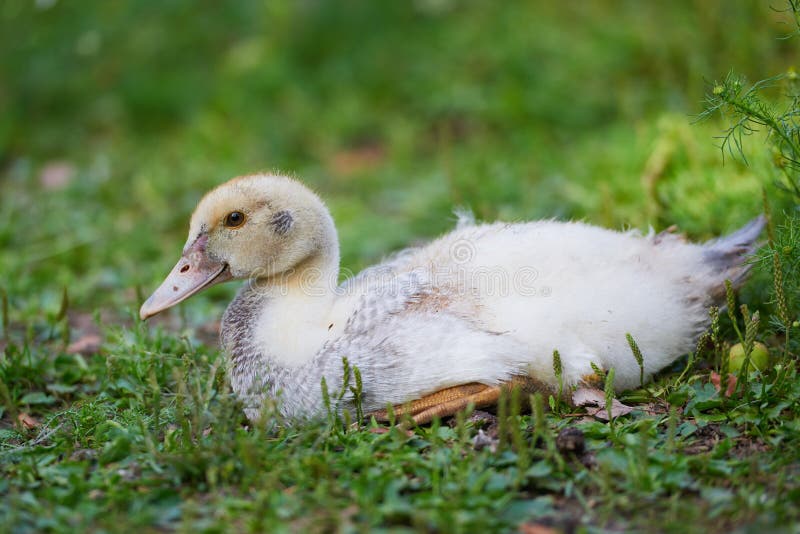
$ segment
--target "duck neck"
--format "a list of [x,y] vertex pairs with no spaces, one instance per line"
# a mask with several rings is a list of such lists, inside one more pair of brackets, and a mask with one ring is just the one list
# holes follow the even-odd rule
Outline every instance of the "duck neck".
[[[314,365],[314,358],[335,334],[331,317],[335,301],[339,270],[338,241],[333,223],[328,216],[321,229],[317,229],[317,242],[312,253],[293,267],[279,274],[248,281],[228,308],[222,323],[222,344],[230,358],[232,386],[247,404],[253,404],[252,410],[261,404],[257,391],[275,396],[279,392],[294,403],[317,401],[322,370]],[[298,388],[309,388],[302,394],[294,390]]]
[[284,415],[296,415],[316,412],[320,401],[320,383],[324,369],[315,364],[315,359],[333,334],[329,317],[334,303],[334,290],[338,264],[331,258],[321,258],[308,264],[306,268],[280,281],[249,281],[229,307],[223,319],[221,339],[224,349],[229,354],[229,372],[233,389],[245,404],[248,417],[257,418],[265,393],[272,398],[281,397],[279,404]]
[[285,304],[296,302],[313,308],[331,300],[335,293],[338,282],[340,256],[338,242],[338,237],[334,223],[327,209],[320,205],[315,216],[310,217],[312,229],[307,230],[308,238],[309,252],[299,257],[295,264],[286,270],[255,281],[272,299],[274,305],[279,305],[285,300]]
[[267,279],[257,281],[275,301],[285,300],[301,302],[305,305],[315,306],[332,299],[334,295],[338,284],[339,268],[339,256],[338,245],[329,245],[310,256],[289,270]]
[[252,288],[263,293],[262,307],[253,331],[256,341],[276,364],[288,367],[296,367],[310,360],[319,350],[328,338],[328,316],[334,303],[339,271],[339,259],[338,248],[333,244],[309,257],[288,271],[265,280],[257,280]]

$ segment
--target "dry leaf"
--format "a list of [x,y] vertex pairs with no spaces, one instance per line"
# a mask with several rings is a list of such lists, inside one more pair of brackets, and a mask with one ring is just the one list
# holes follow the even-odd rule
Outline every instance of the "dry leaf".
[[69,345],[65,351],[69,354],[78,354],[89,355],[98,353],[102,343],[102,340],[100,336],[95,334],[88,334],[81,337]]
[[385,158],[385,149],[378,143],[367,144],[341,151],[334,155],[331,162],[331,166],[334,172],[340,175],[349,175],[374,168],[382,162]]
[[737,379],[736,375],[730,374],[729,373],[727,387],[725,393],[725,397],[730,397],[734,394],[736,387],[737,383]]
[[[737,377],[732,374],[728,374],[727,378],[726,391],[722,394],[726,397],[731,397],[735,392],[737,381]],[[722,382],[721,375],[712,370],[710,377],[710,381],[714,387],[717,392],[721,392]]]
[[42,425],[38,420],[26,413],[20,413],[18,416],[18,421],[25,429],[29,430],[37,428]]
[[[609,415],[606,406],[605,393],[599,389],[591,388],[578,388],[573,394],[572,398],[573,404],[577,407],[582,407],[586,408],[588,414],[603,421],[609,421]],[[630,413],[633,408],[622,403],[616,399],[612,399],[611,416],[614,418]]]
[[65,188],[71,181],[75,173],[75,168],[71,163],[64,161],[52,161],[45,165],[40,172],[39,179],[41,186],[47,190],[59,190]]

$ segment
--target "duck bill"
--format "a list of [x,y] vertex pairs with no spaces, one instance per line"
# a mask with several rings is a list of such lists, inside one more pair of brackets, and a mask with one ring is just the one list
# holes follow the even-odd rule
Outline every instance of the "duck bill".
[[140,319],[145,320],[187,299],[202,290],[232,278],[228,266],[223,262],[208,258],[204,251],[191,246],[184,254],[162,283],[140,308]]

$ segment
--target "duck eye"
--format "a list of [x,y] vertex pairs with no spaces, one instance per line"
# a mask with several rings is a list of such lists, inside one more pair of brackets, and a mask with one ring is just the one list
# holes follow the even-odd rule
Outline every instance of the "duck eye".
[[242,212],[238,211],[234,211],[227,214],[223,222],[224,226],[231,228],[237,228],[243,225],[245,221],[245,216]]

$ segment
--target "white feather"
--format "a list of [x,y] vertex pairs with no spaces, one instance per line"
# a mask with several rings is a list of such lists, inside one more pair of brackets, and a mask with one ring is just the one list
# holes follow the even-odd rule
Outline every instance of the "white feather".
[[[764,223],[758,221],[726,239],[705,246],[685,242],[677,236],[612,231],[582,223],[552,221],[479,224],[460,214],[457,229],[424,246],[405,250],[336,287],[329,282],[338,276],[338,243],[331,218],[322,202],[297,181],[258,175],[236,183],[244,195],[275,203],[272,186],[280,190],[281,207],[299,215],[296,226],[303,229],[303,217],[311,217],[316,249],[289,284],[247,284],[229,308],[223,323],[223,342],[232,357],[231,377],[234,388],[249,404],[249,415],[255,414],[260,395],[280,395],[287,415],[310,415],[322,410],[320,383],[322,377],[332,390],[341,387],[343,356],[360,369],[364,384],[364,409],[371,410],[411,400],[450,386],[472,382],[497,384],[519,375],[528,375],[555,388],[553,350],[560,351],[565,386],[577,384],[593,373],[592,364],[615,371],[615,387],[622,389],[639,385],[640,369],[625,338],[629,332],[643,351],[645,379],[690,350],[707,322],[707,307],[726,278],[741,280],[747,269],[741,265]],[[302,231],[282,245],[290,254],[309,247]],[[318,274],[304,283],[297,282],[311,268]],[[250,243],[257,258],[269,254]]]

